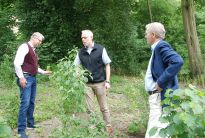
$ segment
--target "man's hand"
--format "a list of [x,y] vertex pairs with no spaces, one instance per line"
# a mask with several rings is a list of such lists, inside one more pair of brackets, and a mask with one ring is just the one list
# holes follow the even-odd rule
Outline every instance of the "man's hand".
[[156,87],[156,91],[157,89],[160,93],[162,90],[162,89],[157,83],[155,89]]
[[52,72],[53,71],[47,70],[43,73],[46,75],[50,75]]
[[25,89],[26,85],[27,82],[25,78],[21,78],[19,79],[20,83],[20,85],[23,89],[24,87]]
[[109,82],[105,82],[105,86],[107,90],[108,89],[110,88],[110,83]]

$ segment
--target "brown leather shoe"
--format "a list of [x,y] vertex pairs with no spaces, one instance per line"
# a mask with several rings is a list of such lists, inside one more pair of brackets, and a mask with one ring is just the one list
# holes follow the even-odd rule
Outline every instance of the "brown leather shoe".
[[108,126],[107,125],[106,130],[109,135],[109,138],[114,138],[114,130],[112,126]]

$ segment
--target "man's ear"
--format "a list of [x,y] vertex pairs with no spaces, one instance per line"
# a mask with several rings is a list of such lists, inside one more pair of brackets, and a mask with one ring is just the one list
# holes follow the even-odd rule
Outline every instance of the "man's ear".
[[151,35],[156,38],[158,39],[160,37],[154,33],[151,34]]

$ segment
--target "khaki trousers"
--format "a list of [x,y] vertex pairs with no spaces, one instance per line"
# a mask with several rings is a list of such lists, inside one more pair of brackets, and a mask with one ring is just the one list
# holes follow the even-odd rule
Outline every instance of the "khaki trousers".
[[87,86],[86,95],[86,99],[87,107],[90,112],[94,112],[94,96],[96,95],[98,103],[100,107],[100,111],[102,112],[103,118],[106,124],[106,126],[111,126],[110,112],[109,111],[107,101],[106,90],[105,86],[105,82],[102,82],[98,83],[88,83]]

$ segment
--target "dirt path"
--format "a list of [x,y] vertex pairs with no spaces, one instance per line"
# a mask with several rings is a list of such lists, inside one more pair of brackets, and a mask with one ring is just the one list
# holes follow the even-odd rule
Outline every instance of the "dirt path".
[[[59,119],[55,117],[49,120],[44,121],[36,125],[39,127],[34,130],[29,130],[27,129],[26,131],[29,136],[29,138],[49,138],[49,133],[50,135],[52,131],[61,124]],[[14,138],[17,138],[18,137],[16,133],[17,130],[15,128],[14,133]]]
[[[144,136],[143,134],[136,136],[130,136],[128,133],[128,127],[131,122],[136,118],[138,117],[137,112],[134,110],[130,110],[129,107],[130,103],[129,101],[123,94],[109,93],[108,100],[109,106],[111,111],[112,123],[115,130],[116,132],[117,130],[119,134],[119,138],[144,138]],[[59,119],[55,117],[54,118],[42,122],[36,125],[40,126],[40,127],[34,130],[26,130],[29,135],[29,138],[48,138],[52,131],[61,124]],[[16,132],[16,130],[14,130],[14,137],[17,137]]]
[[110,93],[108,97],[109,97],[108,100],[111,112],[112,119],[112,123],[115,129],[115,130],[119,131],[119,138],[144,138],[144,135],[139,134],[138,136],[130,136],[128,133],[128,128],[129,124],[133,122],[133,120],[137,118],[138,116],[138,112],[137,114],[136,110],[131,110],[130,108],[130,104],[131,104],[129,100],[122,94]]

